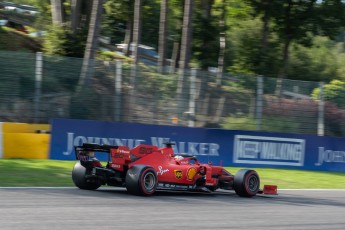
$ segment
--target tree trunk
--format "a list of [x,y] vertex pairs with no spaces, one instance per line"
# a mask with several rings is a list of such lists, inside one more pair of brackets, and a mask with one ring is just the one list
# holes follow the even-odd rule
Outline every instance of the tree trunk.
[[71,7],[71,28],[73,32],[74,33],[75,33],[77,29],[80,25],[81,13],[81,0],[72,0]]
[[282,82],[286,77],[289,66],[289,48],[291,43],[291,39],[287,39],[285,42],[283,52],[283,65],[279,73],[276,86],[276,91],[275,93],[278,98],[280,98],[282,93]]
[[51,0],[51,4],[52,18],[52,23],[55,25],[62,25],[64,21],[64,11],[63,4],[64,0]]
[[202,0],[203,16],[203,18],[207,18],[206,19],[211,17],[211,8],[213,7],[211,7],[214,2],[214,0]]
[[181,117],[185,111],[187,106],[188,95],[187,88],[187,80],[185,76],[185,72],[188,67],[189,69],[189,64],[191,51],[192,29],[192,16],[194,1],[192,0],[185,0],[184,11],[182,30],[181,47],[180,51],[179,70],[179,76],[177,90],[178,112],[178,116]]
[[141,23],[142,5],[142,0],[135,0],[134,7],[134,11],[133,30],[133,48],[134,64],[136,65],[138,62],[138,47],[140,43],[141,33]]
[[137,73],[138,75],[139,71],[137,71],[137,66],[139,59],[138,47],[140,43],[141,37],[141,24],[142,4],[142,0],[135,0],[134,5],[133,29],[133,50],[134,62],[131,69],[131,85],[130,98],[129,107],[131,112],[135,106],[136,102],[136,96],[135,94]]
[[223,0],[222,7],[222,15],[220,21],[220,35],[219,40],[220,46],[218,60],[217,79],[217,81],[216,82],[218,87],[221,86],[223,76],[224,68],[225,51],[226,47],[226,17],[227,13],[226,6],[226,0]]
[[264,13],[262,17],[263,24],[262,33],[262,52],[265,53],[268,47],[268,43],[269,29],[270,11],[271,6],[269,5],[272,4],[270,1],[271,0],[265,1],[263,1],[263,4],[265,4],[265,8]]
[[192,16],[194,1],[192,0],[185,0],[184,12],[182,29],[181,48],[180,59],[179,64],[179,68],[183,70],[189,67],[190,56],[191,50],[192,30]]
[[291,9],[293,4],[292,0],[289,0],[288,3],[285,13],[286,20],[285,27],[285,34],[283,54],[283,62],[282,67],[279,73],[278,80],[277,78],[276,91],[275,93],[278,99],[281,97],[282,89],[282,80],[286,78],[287,72],[289,65],[289,49],[293,36],[293,34],[290,23],[291,21]]
[[83,86],[91,84],[90,83],[90,81],[94,71],[94,62],[95,56],[98,46],[98,41],[100,25],[103,4],[103,0],[94,0],[92,9],[91,18],[88,34],[86,47],[83,62],[83,64],[79,81],[78,86],[78,90],[80,90]]
[[124,44],[127,44],[125,45],[122,51],[123,52],[125,56],[129,56],[130,50],[130,46],[132,42],[133,36],[133,21],[131,18],[127,20],[126,27],[125,35]]
[[167,31],[167,25],[168,19],[167,21],[168,13],[168,0],[161,0],[160,22],[159,33],[159,40],[158,55],[159,53],[158,62],[159,72],[162,73],[163,73],[165,65],[166,65],[165,61],[166,57],[166,51]]

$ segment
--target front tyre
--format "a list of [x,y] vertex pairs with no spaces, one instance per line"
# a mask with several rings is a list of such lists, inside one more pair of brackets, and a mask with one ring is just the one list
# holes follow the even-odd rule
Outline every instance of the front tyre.
[[75,185],[76,186],[81,189],[90,190],[95,190],[99,188],[100,187],[100,183],[94,182],[88,182],[85,177],[87,174],[87,169],[83,166],[81,165],[79,161],[75,164],[75,165],[72,171],[72,179]]
[[128,169],[125,180],[126,188],[128,192],[135,195],[139,195],[148,196],[153,194],[156,190],[156,189],[158,182],[157,173],[152,167],[144,165],[136,165]]
[[256,195],[259,190],[260,186],[260,180],[258,175],[256,171],[252,170],[245,169],[241,169],[235,174],[234,181],[234,189],[237,195],[241,196],[242,197],[252,197]]

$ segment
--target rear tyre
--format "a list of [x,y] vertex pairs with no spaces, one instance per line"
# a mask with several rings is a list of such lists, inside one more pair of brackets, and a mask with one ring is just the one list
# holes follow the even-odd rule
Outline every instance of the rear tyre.
[[252,197],[256,195],[259,190],[260,186],[260,180],[258,175],[256,171],[252,170],[245,169],[241,169],[235,174],[234,181],[234,189],[237,195],[241,196],[242,197]]
[[148,196],[153,194],[156,190],[156,189],[158,182],[157,173],[152,167],[144,165],[136,165],[128,169],[125,180],[126,188],[128,192],[135,195],[139,195]]
[[72,171],[72,179],[75,185],[76,186],[81,189],[90,190],[94,190],[99,188],[100,187],[100,183],[94,182],[88,182],[85,177],[87,174],[87,169],[78,162],[77,162],[74,167]]

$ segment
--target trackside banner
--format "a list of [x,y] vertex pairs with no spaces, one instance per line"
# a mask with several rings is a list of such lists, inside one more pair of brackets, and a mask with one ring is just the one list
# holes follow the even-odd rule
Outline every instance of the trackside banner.
[[[177,126],[165,126],[123,123],[118,123],[84,120],[60,119],[53,119],[52,122],[50,152],[50,159],[69,160],[75,160],[74,147],[83,143],[92,143],[112,145],[125,145],[132,148],[140,144],[148,144],[163,147],[165,142],[175,142],[174,148],[175,154],[185,154],[196,155],[202,163],[212,162],[214,165],[218,165],[240,167],[269,167],[326,171],[345,172],[345,138],[327,137],[321,137],[313,135],[305,135],[278,133],[272,133],[248,131],[240,131],[216,129],[193,128]],[[98,154],[97,157],[103,160],[107,159],[105,155]]]

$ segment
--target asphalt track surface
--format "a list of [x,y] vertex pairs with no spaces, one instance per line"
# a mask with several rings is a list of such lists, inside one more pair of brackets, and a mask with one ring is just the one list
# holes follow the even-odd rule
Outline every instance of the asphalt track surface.
[[251,198],[240,198],[232,192],[218,192],[210,194],[190,193],[158,192],[152,197],[141,197],[128,194],[124,188],[105,188],[94,191],[87,191],[74,188],[0,188],[0,230],[11,230],[40,229],[44,230],[67,229],[79,230],[94,229],[128,229],[135,230],[172,229],[176,230],[195,229],[260,229],[299,229],[303,230],[312,229],[338,229],[345,230],[345,190],[280,190],[278,196],[258,196]]

